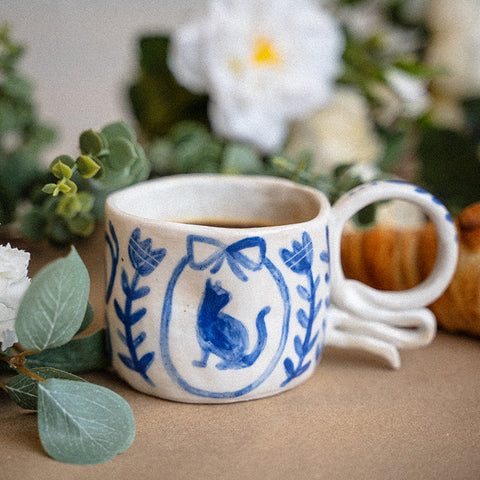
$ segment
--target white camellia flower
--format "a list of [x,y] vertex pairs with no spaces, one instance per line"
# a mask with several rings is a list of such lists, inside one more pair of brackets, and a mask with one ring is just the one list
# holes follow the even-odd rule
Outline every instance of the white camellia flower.
[[17,340],[14,327],[15,319],[18,307],[23,296],[29,285],[30,280],[27,276],[30,257],[29,253],[12,247],[9,244],[5,245],[0,245],[0,343],[3,350],[13,345]]
[[344,39],[338,22],[314,0],[212,0],[205,17],[178,30],[171,36],[171,49],[169,55],[169,67],[180,84],[196,93],[206,93],[210,95],[209,115],[212,126],[217,133],[227,138],[248,142],[267,153],[280,149],[287,135],[290,122],[304,117],[327,103],[330,99],[334,89],[334,83],[342,70],[342,55],[344,47]]

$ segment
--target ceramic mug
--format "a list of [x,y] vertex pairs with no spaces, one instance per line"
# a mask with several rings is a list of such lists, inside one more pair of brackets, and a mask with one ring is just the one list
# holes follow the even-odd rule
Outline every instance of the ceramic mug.
[[[365,349],[383,356],[396,368],[400,365],[398,348],[418,347],[429,343],[435,335],[435,317],[426,307],[442,294],[454,274],[458,252],[455,226],[446,209],[429,193],[410,184],[383,181],[361,186],[347,193],[332,208],[322,192],[281,178],[258,176],[233,176],[212,174],[172,176],[140,183],[112,194],[106,201],[106,315],[113,367],[131,386],[145,393],[176,401],[206,403],[232,402],[269,396],[297,386],[314,372],[326,344]],[[391,198],[403,199],[420,206],[435,224],[438,238],[437,263],[428,279],[413,289],[399,292],[382,292],[344,277],[340,257],[341,234],[345,224],[355,213],[370,203]]]

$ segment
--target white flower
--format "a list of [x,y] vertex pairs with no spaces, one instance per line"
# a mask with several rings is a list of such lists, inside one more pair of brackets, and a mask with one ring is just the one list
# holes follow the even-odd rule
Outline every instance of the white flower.
[[210,97],[209,115],[212,126],[216,132],[228,138],[249,142],[266,152],[272,152],[281,148],[288,132],[289,123],[293,120],[302,118],[326,104],[331,97],[335,81],[341,72],[344,41],[338,22],[313,0],[213,0],[205,17],[198,21],[184,26],[172,35],[169,66],[179,83],[196,93],[208,93]]
[[29,253],[12,247],[8,244],[5,246],[0,244],[0,343],[3,350],[13,345],[17,340],[14,327],[16,313],[22,297],[29,285],[30,280],[27,276],[30,257]]
[[406,116],[411,118],[420,116],[426,112],[430,106],[430,99],[426,83],[422,78],[410,74],[404,71],[395,68],[391,68],[386,73],[386,80],[388,84],[400,101],[402,113]]
[[465,97],[472,97],[480,95],[480,2],[476,0],[458,0],[454,2],[450,0],[437,0],[429,2],[427,24],[431,33],[431,40],[427,49],[426,57],[429,64],[442,67],[446,70],[446,74],[438,76],[433,83],[433,91],[435,96],[434,113],[435,120],[451,126],[461,126],[463,113],[460,108],[460,100]]
[[447,0],[437,0],[430,3],[428,14],[428,25],[432,31],[432,39],[427,52],[427,56],[431,63],[445,67],[447,71],[447,75],[440,77],[437,83],[450,93],[457,96],[474,95],[480,93],[480,2],[476,0],[458,0],[454,2]]
[[[374,36],[378,37],[381,40],[383,48],[390,53],[411,53],[421,46],[421,36],[417,30],[400,26],[398,22],[391,21],[386,0],[372,0],[356,2],[338,2],[338,0],[332,0],[337,6],[336,16],[347,28],[349,32],[354,38],[364,41]],[[405,2],[402,2],[402,7],[410,13],[413,11],[410,6],[405,6]],[[417,0],[406,0],[410,3]]]
[[373,122],[370,116],[369,107],[366,100],[354,88],[342,87],[337,89],[334,98],[328,106],[316,112],[307,119],[294,124],[286,147],[286,151],[294,155],[306,150],[312,152],[313,156],[312,172],[317,173],[330,173],[337,165],[347,163],[372,164],[376,162],[382,154],[383,146],[375,131]]

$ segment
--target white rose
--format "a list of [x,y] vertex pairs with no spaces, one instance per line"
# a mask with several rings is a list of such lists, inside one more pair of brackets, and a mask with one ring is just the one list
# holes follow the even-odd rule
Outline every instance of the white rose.
[[454,2],[447,0],[430,1],[427,18],[427,23],[431,33],[431,40],[427,50],[427,61],[433,65],[445,68],[447,74],[437,77],[433,83],[435,98],[440,101],[435,103],[434,115],[436,119],[445,123],[459,123],[458,106],[454,104],[463,97],[480,95],[480,2],[476,0],[458,0]]
[[344,40],[339,23],[313,0],[212,0],[205,17],[181,28],[172,35],[169,57],[169,66],[179,83],[197,93],[206,93],[210,95],[209,115],[212,126],[217,133],[228,138],[251,143],[266,153],[273,152],[281,148],[288,132],[290,121],[304,117],[327,103],[332,95],[335,80],[341,72]]
[[17,340],[14,327],[16,314],[20,301],[29,285],[30,280],[27,276],[28,272],[28,265],[30,258],[30,253],[14,248],[8,244],[0,246],[0,343],[3,350],[13,345]]
[[369,108],[365,99],[353,88],[344,87],[338,88],[332,101],[328,106],[318,111],[305,121],[297,122],[293,128],[285,150],[292,154],[297,154],[304,150],[310,150],[313,155],[313,163],[312,170],[316,173],[328,173],[340,164],[348,163],[373,164],[378,160],[383,150],[383,146],[374,129],[374,125],[370,118]]

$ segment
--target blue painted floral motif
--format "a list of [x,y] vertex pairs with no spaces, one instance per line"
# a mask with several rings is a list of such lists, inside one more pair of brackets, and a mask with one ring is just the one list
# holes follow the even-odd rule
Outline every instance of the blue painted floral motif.
[[147,276],[153,272],[165,256],[165,249],[152,250],[152,241],[149,237],[141,242],[140,237],[141,233],[140,228],[136,228],[132,233],[128,245],[128,251],[130,260],[133,267],[140,276]]
[[[316,344],[317,346],[315,358],[318,362],[323,346],[318,345],[319,331],[313,333],[314,322],[318,315],[323,303],[323,299],[317,300],[317,291],[320,284],[320,275],[314,276],[312,270],[312,266],[314,255],[313,246],[310,235],[305,231],[302,236],[302,242],[292,241],[292,250],[285,249],[281,249],[280,254],[283,261],[288,268],[299,275],[305,276],[307,281],[307,286],[301,285],[297,285],[297,292],[300,297],[308,303],[309,307],[308,312],[301,307],[297,312],[297,320],[306,333],[303,339],[299,335],[295,335],[294,342],[295,351],[298,357],[297,365],[289,356],[284,361],[284,366],[287,377],[280,386],[284,386],[307,371],[311,364],[311,360],[305,361]],[[324,263],[329,263],[329,251],[323,251],[319,257]],[[324,319],[322,326],[324,338],[326,324]],[[325,276],[325,281],[329,283],[329,272]],[[328,229],[327,231],[327,245],[328,243]],[[328,302],[328,298],[324,301]]]
[[125,333],[117,330],[118,335],[128,349],[129,356],[118,353],[120,360],[129,368],[139,373],[150,385],[154,384],[147,374],[148,369],[154,360],[154,352],[148,352],[139,359],[137,349],[146,338],[146,334],[143,330],[135,337],[132,328],[147,314],[147,309],[143,307],[133,312],[133,302],[146,296],[150,293],[150,288],[146,286],[138,286],[140,279],[149,275],[154,271],[163,259],[166,253],[165,249],[152,250],[152,240],[148,238],[142,241],[140,228],[136,228],[131,234],[128,245],[128,253],[131,264],[135,272],[130,282],[126,271],[122,268],[121,281],[122,289],[126,298],[124,308],[121,307],[118,301],[114,299],[115,312],[125,328]]

